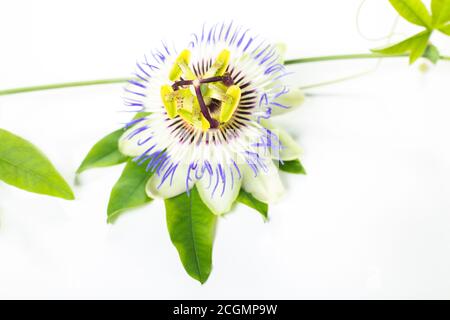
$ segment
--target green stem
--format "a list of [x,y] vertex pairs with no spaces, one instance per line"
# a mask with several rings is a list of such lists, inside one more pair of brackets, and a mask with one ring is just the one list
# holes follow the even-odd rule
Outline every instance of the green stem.
[[[3,90],[0,90],[0,96],[30,92],[72,87],[91,86],[95,85],[112,84],[123,83],[130,79],[126,78],[113,78],[111,79],[105,79],[86,81],[70,82],[35,86],[15,88]],[[378,58],[386,58],[407,57],[407,54],[388,55],[373,53],[363,53],[361,54],[355,54],[335,55],[311,57],[296,59],[286,60],[284,65],[289,65],[307,63],[340,60],[369,59]],[[440,60],[446,60],[450,61],[450,56],[440,56]]]
[[126,82],[129,78],[114,78],[112,79],[104,79],[88,81],[69,82],[63,83],[49,84],[36,86],[13,88],[4,90],[0,90],[0,95],[6,95],[22,93],[37,91],[41,91],[54,89],[75,87],[88,86],[121,83]]

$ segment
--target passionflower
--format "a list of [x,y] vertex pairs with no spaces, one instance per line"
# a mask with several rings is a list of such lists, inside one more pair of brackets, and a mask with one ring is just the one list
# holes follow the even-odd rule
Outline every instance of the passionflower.
[[300,89],[290,87],[285,83],[292,74],[284,67],[284,46],[273,44],[254,36],[248,30],[230,23],[222,23],[209,27],[205,26],[180,48],[163,44],[137,63],[135,72],[124,88],[125,111],[135,113],[134,117],[122,128],[106,136],[93,146],[76,172],[80,173],[90,168],[111,166],[127,162],[123,172],[112,189],[107,210],[108,222],[113,223],[125,211],[145,204],[156,198],[164,199],[168,232],[186,272],[195,279],[204,284],[212,271],[212,252],[218,218],[232,209],[235,202],[254,208],[266,220],[268,216],[268,204],[277,201],[285,193],[278,171],[302,174],[304,170],[299,159],[300,149],[292,137],[272,122],[271,117],[293,110],[302,103],[304,96]]
[[203,27],[200,33],[193,34],[191,40],[179,51],[164,44],[138,64],[133,78],[125,88],[124,99],[127,111],[144,112],[149,114],[127,124],[127,129],[119,141],[119,149],[122,154],[133,157],[133,161],[154,173],[147,183],[146,192],[152,198],[171,198],[191,190],[195,186],[203,202],[215,214],[220,215],[229,212],[241,188],[263,203],[275,202],[284,194],[277,167],[277,163],[298,159],[301,150],[292,138],[285,131],[275,127],[270,121],[271,117],[292,110],[303,102],[304,96],[299,89],[289,87],[283,82],[290,74],[283,64],[283,46],[273,45],[252,35],[249,30],[230,24],[221,23],[208,28]]

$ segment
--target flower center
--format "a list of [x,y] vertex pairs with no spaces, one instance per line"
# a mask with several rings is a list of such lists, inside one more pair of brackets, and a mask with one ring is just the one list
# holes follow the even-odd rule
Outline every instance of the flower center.
[[215,61],[207,71],[202,75],[196,76],[189,67],[190,57],[190,51],[186,49],[182,51],[176,60],[169,73],[169,78],[173,85],[162,85],[160,91],[163,104],[170,119],[179,116],[191,125],[204,131],[217,128],[221,125],[229,122],[238,107],[241,97],[241,88],[235,84],[230,74],[226,73],[230,57],[229,51],[225,49],[220,52]]

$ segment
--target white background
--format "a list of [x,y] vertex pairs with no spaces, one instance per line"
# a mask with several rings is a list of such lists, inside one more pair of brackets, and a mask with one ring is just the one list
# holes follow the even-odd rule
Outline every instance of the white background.
[[[187,276],[170,241],[166,228],[163,203],[159,201],[125,214],[112,226],[106,224],[106,207],[110,189],[120,174],[121,166],[85,172],[74,189],[78,199],[72,202],[30,194],[0,183],[0,298],[184,298],[188,299],[251,298],[450,298],[450,106],[449,97],[450,63],[442,62],[425,74],[418,70],[419,63],[410,67],[404,58],[381,62],[376,71],[366,77],[336,85],[308,91],[310,95],[302,108],[279,120],[295,137],[304,150],[303,162],[308,172],[307,176],[282,175],[288,191],[282,202],[270,208],[271,222],[265,224],[256,212],[241,205],[220,221],[214,251],[214,269],[208,282],[202,286]],[[355,21],[360,0],[270,1],[29,1],[3,1],[0,5],[0,88],[89,79],[128,76],[133,70],[135,61],[165,39],[183,45],[192,31],[197,31],[202,24],[232,19],[275,41],[288,43],[288,58],[328,54],[363,52],[387,42],[366,39],[387,36],[396,16],[387,1],[368,0],[361,10],[360,27],[365,38],[358,33]],[[32,141],[46,153],[70,183],[74,183],[74,172],[92,144],[126,120],[121,112],[121,84],[0,97],[0,125]],[[317,63],[293,67],[299,86],[327,80],[374,68],[377,61],[366,61]],[[394,41],[420,29],[399,22]],[[450,54],[450,41],[437,33],[432,39],[444,53]]]

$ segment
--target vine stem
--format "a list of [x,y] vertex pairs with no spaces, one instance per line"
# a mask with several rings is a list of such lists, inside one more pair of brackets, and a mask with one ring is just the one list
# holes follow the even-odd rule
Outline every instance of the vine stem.
[[86,86],[103,85],[108,84],[112,84],[123,83],[129,80],[129,78],[112,78],[108,79],[104,79],[85,81],[70,82],[50,84],[40,85],[36,86],[22,87],[3,90],[0,90],[0,96],[5,95],[24,93],[36,91],[40,91],[56,89],[65,88]]
[[[374,53],[363,53],[361,54],[357,54],[335,55],[321,56],[296,59],[288,60],[285,61],[285,65],[299,64],[303,63],[322,62],[326,61],[343,60],[371,59],[390,58],[397,58],[408,57],[408,54],[399,54],[389,55]],[[440,56],[440,60],[445,60],[450,61],[450,56]]]
[[[129,80],[129,78],[111,78],[107,79],[102,79],[86,81],[69,82],[34,86],[14,88],[2,90],[0,90],[0,96],[31,92],[65,88],[87,86],[114,84],[123,83]],[[296,59],[286,60],[284,65],[289,65],[319,62],[342,60],[370,59],[391,58],[398,58],[407,57],[407,54],[388,55],[373,53],[362,53],[360,54],[352,54],[334,55],[310,57]],[[440,60],[450,61],[450,56],[440,56]]]

